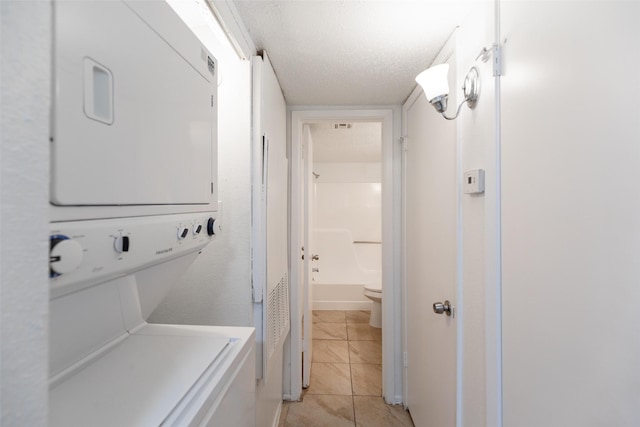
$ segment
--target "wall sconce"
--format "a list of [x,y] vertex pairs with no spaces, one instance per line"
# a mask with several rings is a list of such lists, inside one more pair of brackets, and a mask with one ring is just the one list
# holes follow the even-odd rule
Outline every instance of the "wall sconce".
[[463,86],[464,99],[460,104],[454,117],[449,117],[444,114],[447,108],[447,103],[449,91],[448,78],[449,64],[441,64],[429,68],[419,74],[415,80],[423,89],[425,95],[429,101],[440,114],[447,120],[454,120],[459,115],[462,105],[466,102],[469,108],[473,109],[476,105],[479,95],[480,85],[478,69],[473,66],[465,78]]

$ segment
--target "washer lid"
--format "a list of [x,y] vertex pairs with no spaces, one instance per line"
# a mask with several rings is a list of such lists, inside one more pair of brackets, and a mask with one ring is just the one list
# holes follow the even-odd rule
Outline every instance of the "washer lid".
[[115,426],[160,425],[205,371],[220,355],[230,342],[229,338],[179,335],[177,330],[175,335],[132,335],[103,356],[55,387],[50,392],[49,426],[87,426],[100,427]]

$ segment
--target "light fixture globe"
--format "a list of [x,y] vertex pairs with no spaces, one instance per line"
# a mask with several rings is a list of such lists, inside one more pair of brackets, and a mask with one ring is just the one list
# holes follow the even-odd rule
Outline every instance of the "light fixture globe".
[[445,114],[449,92],[448,79],[449,64],[441,64],[429,68],[418,75],[415,80],[421,86],[426,97],[436,110],[447,120],[453,120],[458,117],[461,107],[465,102],[470,109],[475,108],[479,97],[480,85],[479,72],[475,66],[470,69],[464,80],[463,88],[464,99],[458,107],[455,116],[450,117]]
[[420,73],[415,79],[417,83],[421,86],[427,99],[431,102],[435,99],[448,96],[449,92],[448,78],[449,64],[441,64],[429,68]]

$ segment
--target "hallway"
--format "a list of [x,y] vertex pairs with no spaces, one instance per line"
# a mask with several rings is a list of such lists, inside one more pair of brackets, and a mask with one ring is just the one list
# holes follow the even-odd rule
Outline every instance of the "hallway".
[[280,419],[279,427],[348,426],[413,427],[412,422],[408,412],[398,405],[386,405],[381,397],[382,383],[382,369],[381,330],[368,325],[369,311],[337,311],[313,311],[313,359],[311,373],[311,386],[304,392],[302,402],[284,402]]

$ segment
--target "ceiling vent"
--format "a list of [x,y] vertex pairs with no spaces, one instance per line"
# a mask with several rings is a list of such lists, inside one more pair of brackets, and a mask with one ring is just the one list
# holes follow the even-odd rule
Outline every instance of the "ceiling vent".
[[335,125],[334,123],[334,128],[337,129],[348,129],[352,128],[352,124],[350,123],[336,123]]

